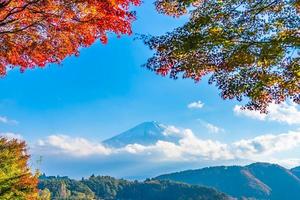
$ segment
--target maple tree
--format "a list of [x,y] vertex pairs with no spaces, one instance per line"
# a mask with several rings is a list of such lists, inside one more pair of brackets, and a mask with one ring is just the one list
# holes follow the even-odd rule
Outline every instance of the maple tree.
[[155,4],[157,9],[161,13],[178,17],[190,11],[190,17],[187,23],[171,32],[161,36],[144,36],[145,44],[155,51],[154,56],[147,61],[146,67],[164,76],[168,75],[175,79],[182,74],[184,78],[191,78],[199,82],[203,76],[209,75],[209,84],[215,83],[221,91],[221,96],[225,99],[236,99],[241,101],[245,97],[249,100],[244,108],[259,110],[267,113],[267,107],[271,102],[280,103],[290,98],[295,103],[300,103],[300,69],[299,65],[300,25],[300,0],[197,0],[157,0]]
[[36,200],[38,197],[38,188],[37,190],[38,179],[37,174],[33,175],[28,165],[29,154],[27,154],[25,142],[14,139],[9,139],[1,137],[0,140],[0,199],[17,199]]
[[43,67],[48,63],[59,63],[68,56],[73,55],[78,55],[80,47],[88,47],[100,38],[103,44],[107,42],[107,32],[113,32],[119,36],[123,34],[131,34],[131,23],[135,18],[134,13],[129,10],[131,4],[138,5],[140,0],[0,0],[0,75],[5,75],[8,67],[19,67],[23,71],[28,68],[39,67]]

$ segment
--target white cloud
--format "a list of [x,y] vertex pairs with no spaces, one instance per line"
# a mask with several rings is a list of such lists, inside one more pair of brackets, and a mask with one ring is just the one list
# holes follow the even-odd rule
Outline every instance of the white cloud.
[[19,134],[14,133],[10,132],[6,132],[4,133],[0,133],[0,136],[3,137],[10,139],[14,139],[23,140],[23,137]]
[[269,108],[269,113],[270,111],[269,118],[270,120],[275,121],[281,122],[285,122],[289,124],[300,124],[300,109],[299,111],[296,103],[284,103],[280,105],[276,104],[271,104]]
[[192,156],[195,158],[199,156],[206,159],[213,159],[211,160],[220,159],[229,159],[233,158],[233,156],[229,150],[228,145],[222,143],[218,141],[199,139],[201,138],[196,137],[190,129],[186,129],[185,131],[184,129],[184,137],[179,141],[179,145],[184,153],[184,154]]
[[74,138],[66,135],[52,135],[43,140],[39,140],[37,145],[46,153],[55,154],[62,154],[60,153],[66,154],[77,157],[95,155],[108,155],[112,152],[111,151],[110,149],[105,147],[101,144],[92,142],[88,140],[83,138],[77,137]]
[[3,123],[8,123],[8,121],[7,117],[1,116],[0,117],[0,122]]
[[190,105],[189,103],[187,107],[190,109],[199,109],[203,108],[204,105],[205,104],[200,101],[195,101],[197,102],[191,102]]
[[236,105],[233,110],[236,115],[240,116],[244,116],[249,117],[255,119],[261,120],[265,120],[266,118],[266,114],[263,114],[258,111],[254,111],[246,109],[242,109],[242,106]]
[[233,145],[237,155],[240,157],[245,156],[250,156],[252,157],[266,155],[271,155],[275,153],[281,152],[293,149],[297,147],[300,147],[300,132],[298,131],[290,131],[290,132],[277,135],[273,135],[271,134],[259,136],[252,139],[245,140],[241,140],[234,143]]
[[[39,154],[52,155],[63,155],[76,157],[78,158],[92,156],[112,157],[120,159],[124,158],[135,159],[135,157],[147,161],[151,160],[156,162],[165,161],[187,162],[216,161],[245,160],[279,162],[291,165],[297,163],[299,160],[282,160],[275,158],[278,153],[300,148],[300,130],[279,134],[278,135],[268,134],[248,139],[244,139],[231,143],[224,143],[216,140],[202,139],[198,137],[189,129],[180,130],[180,135],[177,131],[178,141],[166,141],[160,140],[151,145],[131,144],[121,148],[111,148],[103,146],[100,142],[93,142],[84,138],[76,138],[64,135],[52,135],[38,142],[33,150],[35,152]],[[173,129],[178,131],[179,129]]]
[[203,123],[206,128],[212,133],[220,133],[226,131],[224,129],[210,123],[206,122],[204,123]]
[[10,119],[5,116],[0,116],[0,123],[9,124],[18,124],[18,121]]
[[130,144],[128,145],[124,148],[125,150],[126,151],[133,154],[137,154],[142,152],[146,150],[148,148],[144,146],[139,144]]
[[35,148],[38,153],[42,152],[48,154],[64,154],[72,156],[81,157],[96,155],[106,156],[118,154],[130,154],[153,155],[153,160],[172,160],[181,161],[194,160],[198,157],[204,159],[225,159],[232,158],[226,144],[223,144],[217,141],[207,140],[203,140],[195,136],[190,129],[185,129],[178,133],[179,129],[173,127],[179,137],[177,142],[164,141],[160,140],[152,145],[130,144],[121,148],[112,148],[106,147],[100,143],[95,143],[83,138],[74,138],[64,135],[52,135],[42,140],[39,140]]
[[207,140],[203,140],[195,136],[190,129],[186,129],[182,131],[182,136],[177,143],[166,141],[158,141],[156,144],[147,146],[139,145],[138,144],[128,145],[125,148],[128,152],[138,154],[143,154],[152,155],[158,160],[186,161],[189,161],[203,159],[211,160],[222,159],[229,159],[234,158],[229,151],[227,145],[221,143],[217,141]]
[[165,131],[164,129],[163,135],[167,136],[171,136],[173,135],[177,136],[180,135],[180,131],[181,133],[180,129],[179,129],[176,127],[172,125],[166,126],[167,125],[162,125],[160,126],[164,127]]
[[273,121],[290,124],[290,125],[295,124],[300,124],[300,111],[297,104],[292,102],[285,102],[281,104],[277,104],[273,103],[269,105],[268,109],[268,113],[266,114],[261,113],[258,111],[245,110],[241,109],[241,106],[236,105],[234,108],[234,113],[239,116],[244,116],[249,117],[254,119],[263,120]]

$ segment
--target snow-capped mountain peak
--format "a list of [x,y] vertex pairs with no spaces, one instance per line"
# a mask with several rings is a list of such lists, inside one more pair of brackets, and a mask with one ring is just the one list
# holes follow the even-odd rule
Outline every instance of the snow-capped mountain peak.
[[120,134],[108,139],[103,141],[103,144],[110,147],[119,148],[131,144],[151,145],[156,143],[157,141],[161,140],[166,141],[170,141],[174,142],[176,136],[169,134],[168,133],[168,126],[159,123],[155,121],[151,121],[149,122],[145,122],[138,125]]

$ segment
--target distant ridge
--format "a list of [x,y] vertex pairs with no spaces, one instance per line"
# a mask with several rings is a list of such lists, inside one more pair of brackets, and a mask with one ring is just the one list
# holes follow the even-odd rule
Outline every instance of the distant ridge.
[[250,198],[260,200],[296,200],[300,199],[300,179],[289,170],[278,165],[266,163],[255,163],[244,167],[240,166],[231,166],[227,167],[223,166],[217,167],[211,167],[195,170],[190,170],[174,173],[162,175],[154,178],[160,180],[169,180],[181,182],[196,185],[202,185],[215,188],[220,191],[224,192],[234,197],[243,199],[244,198]]
[[167,128],[168,127],[155,121],[151,121],[149,122],[145,122],[138,125],[120,134],[108,139],[103,141],[102,143],[107,146],[118,148],[123,147],[129,144],[151,145],[155,144],[156,142],[160,140],[169,141],[176,141],[176,137],[165,134],[165,132]]

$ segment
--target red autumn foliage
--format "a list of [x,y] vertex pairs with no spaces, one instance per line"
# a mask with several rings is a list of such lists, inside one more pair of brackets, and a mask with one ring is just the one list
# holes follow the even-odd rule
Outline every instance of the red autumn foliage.
[[0,0],[0,74],[5,75],[8,67],[19,67],[23,71],[28,68],[39,67],[43,67],[48,63],[59,63],[65,58],[71,55],[78,55],[80,47],[87,47],[94,43],[98,38],[103,44],[107,43],[107,33],[112,32],[118,35],[127,34],[131,34],[131,24],[135,17],[134,13],[129,11],[130,4],[138,5],[141,0]]

